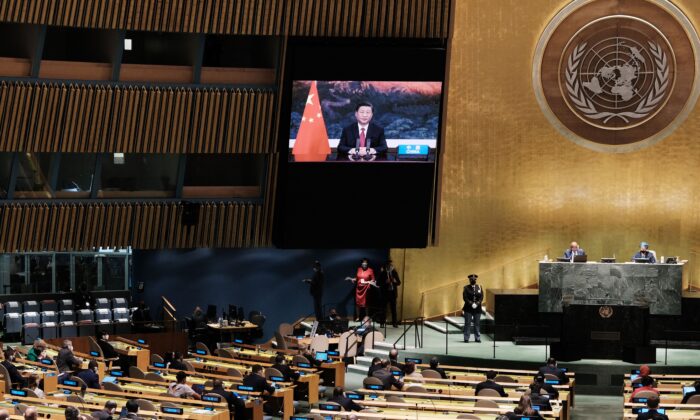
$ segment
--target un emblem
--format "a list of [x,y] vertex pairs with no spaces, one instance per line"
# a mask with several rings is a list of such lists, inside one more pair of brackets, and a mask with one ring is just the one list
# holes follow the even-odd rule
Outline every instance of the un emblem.
[[595,150],[609,152],[624,152],[636,150],[656,142],[668,135],[685,119],[697,101],[700,71],[695,54],[700,43],[693,27],[683,13],[667,0],[648,1],[644,0],[576,0],[560,11],[550,23],[540,38],[533,63],[533,84],[540,107],[553,125],[568,138],[578,144]]

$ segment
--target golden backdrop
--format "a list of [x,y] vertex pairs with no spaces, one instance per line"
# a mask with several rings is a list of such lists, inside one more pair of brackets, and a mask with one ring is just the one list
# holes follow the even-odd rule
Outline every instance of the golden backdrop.
[[[640,151],[623,154],[606,154],[589,150],[567,140],[550,125],[537,104],[531,81],[533,55],[539,36],[549,21],[568,1],[558,0],[456,0],[447,93],[447,123],[443,149],[439,211],[439,243],[428,249],[392,250],[393,258],[404,272],[403,317],[433,316],[461,309],[461,290],[470,272],[480,274],[480,283],[487,289],[532,287],[537,281],[537,261],[547,252],[551,258],[560,255],[572,240],[577,240],[593,260],[614,255],[620,260],[630,259],[642,239],[648,241],[659,256],[678,256],[689,261],[689,282],[699,278],[697,259],[700,247],[700,114],[696,108],[680,128],[664,140]],[[700,0],[679,0],[674,2],[697,27],[700,17]]]

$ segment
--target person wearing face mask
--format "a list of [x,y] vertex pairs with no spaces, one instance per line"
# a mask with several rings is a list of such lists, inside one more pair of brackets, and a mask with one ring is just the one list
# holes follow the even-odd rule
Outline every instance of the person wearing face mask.
[[382,324],[386,323],[386,306],[388,303],[392,316],[392,324],[394,328],[398,328],[397,305],[398,287],[401,283],[398,273],[393,265],[393,261],[389,259],[384,267],[382,267],[380,273],[380,281],[383,299],[382,318]]
[[56,361],[57,367],[61,373],[75,370],[82,365],[82,359],[76,357],[73,353],[73,346],[71,340],[64,340]]
[[99,377],[97,372],[98,368],[98,365],[96,361],[93,360],[88,363],[88,369],[83,370],[79,372],[77,376],[84,381],[88,388],[97,389],[101,389]]
[[369,267],[369,260],[366,258],[362,258],[360,267],[357,270],[356,278],[347,278],[355,284],[356,321],[362,319],[366,314],[367,303],[370,287],[378,287],[376,283],[373,269]]
[[321,321],[323,318],[323,312],[322,301],[324,281],[324,274],[321,268],[321,264],[317,259],[313,265],[313,275],[311,279],[305,279],[302,281],[310,284],[310,294],[312,295],[314,303],[314,309],[316,320]]
[[4,352],[4,360],[0,363],[8,370],[9,378],[13,386],[20,388],[27,388],[27,380],[24,378],[22,376],[14,365],[15,357],[15,351],[11,347],[7,347]]
[[464,299],[463,313],[465,320],[463,332],[464,338],[464,342],[469,342],[470,334],[470,325],[473,321],[474,327],[474,332],[475,340],[477,343],[481,342],[480,337],[480,328],[481,306],[483,298],[483,291],[480,285],[477,285],[477,281],[478,275],[474,274],[468,275],[469,285],[466,285],[463,290],[463,301]]
[[109,333],[102,331],[97,331],[97,345],[101,348],[103,355],[104,359],[115,359],[119,358],[119,355],[109,341]]
[[643,260],[645,259],[648,260],[648,263],[654,264],[656,263],[656,259],[653,252],[649,250],[649,244],[646,242],[640,242],[640,250],[633,256],[632,261],[637,261],[638,259]]

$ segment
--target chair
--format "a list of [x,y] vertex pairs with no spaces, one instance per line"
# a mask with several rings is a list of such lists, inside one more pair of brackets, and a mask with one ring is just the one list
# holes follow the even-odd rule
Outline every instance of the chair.
[[402,398],[398,396],[394,395],[389,395],[386,397],[386,401],[388,402],[397,403],[405,403],[405,400]]
[[41,323],[41,317],[39,313],[40,312],[25,312],[23,315],[23,324],[32,323],[38,324]]
[[234,350],[230,348],[220,348],[219,350],[218,348],[218,353],[219,357],[227,358],[232,359],[236,359],[237,354],[236,354],[235,350]]
[[211,355],[210,351],[207,345],[201,342],[196,342],[195,345],[195,350],[205,351],[206,353],[204,354],[208,355]]
[[40,310],[38,301],[27,301],[23,302],[22,306],[23,310],[22,310],[24,313],[29,312],[37,312]]
[[95,323],[91,320],[81,320],[83,321],[78,321],[77,325],[78,331],[79,336],[86,337],[90,337],[95,336],[96,332]]
[[106,390],[120,392],[124,392],[123,388],[117,384],[116,384],[112,382],[103,382],[103,388]]
[[51,310],[47,310],[40,313],[42,323],[51,322],[57,323],[59,321],[57,312]]
[[559,381],[559,377],[553,374],[547,373],[545,373],[544,378],[545,376],[545,380],[554,380]]
[[57,312],[58,310],[58,303],[54,300],[44,300],[42,301],[41,302],[41,311],[43,312],[50,311]]
[[272,367],[268,367],[265,371],[265,377],[268,381],[273,376],[283,377],[283,374],[277,369]]
[[[686,404],[700,404],[700,395],[692,395],[686,402]],[[638,393],[637,396],[639,395]]]
[[406,388],[406,392],[423,393],[428,393],[428,391],[424,386],[418,385],[414,385],[412,384]]
[[345,411],[345,409],[339,404],[335,402],[325,401],[327,402],[323,402],[323,405],[329,406],[340,407],[339,411]]
[[24,413],[28,407],[29,406],[23,403],[19,403],[15,405],[15,414],[16,414],[23,417]]
[[243,375],[240,370],[239,370],[235,368],[229,368],[227,371],[227,376],[229,376],[239,378],[243,378]]
[[77,321],[75,313],[73,310],[62,310],[58,312],[59,318],[59,322],[71,321],[73,322]]
[[458,419],[474,419],[479,420],[480,418],[479,416],[472,414],[464,413],[466,414],[461,414],[456,417]]
[[264,326],[266,319],[265,315],[260,314],[256,314],[255,316],[254,314],[250,320],[250,322],[261,328]]
[[7,370],[4,365],[0,364],[0,378],[1,380],[2,378],[5,383],[5,388],[4,393],[6,394],[10,394],[10,391],[12,387],[12,384],[10,380],[10,376],[8,371]]
[[292,359],[292,363],[293,365],[297,365],[300,363],[308,363],[308,359],[305,357],[301,355],[294,355]]
[[21,314],[13,312],[11,313],[6,313],[4,322],[5,330],[5,334],[20,334],[22,327],[22,321]]
[[352,331],[347,331],[342,333],[339,339],[338,349],[340,356],[346,358],[355,357],[357,354],[358,342],[359,340],[356,334]]
[[491,408],[499,408],[499,405],[495,401],[486,399],[481,399],[476,401],[475,405],[476,407]]
[[495,382],[502,383],[500,382],[509,383],[515,383],[516,381],[515,379],[510,376],[506,375],[497,375],[494,379]]
[[94,315],[92,310],[88,309],[81,309],[77,311],[77,319],[79,322],[82,321],[94,321]]
[[27,393],[27,397],[38,398],[39,398],[35,391],[32,390],[28,388],[21,389]]
[[76,403],[85,404],[85,400],[80,396],[75,394],[72,394],[67,397],[67,401],[70,402]]
[[111,307],[109,299],[105,298],[97,298],[95,302],[95,305],[97,309],[111,309]]
[[425,369],[421,371],[421,373],[424,378],[437,379],[442,379],[442,377],[439,372],[436,371],[432,369]]
[[77,337],[78,333],[77,327],[74,321],[63,321],[59,323],[59,335],[62,337]]
[[367,334],[366,334],[363,340],[364,347],[365,351],[369,350],[374,348],[375,343],[384,341],[384,336],[381,332],[377,331],[373,331]]
[[40,333],[40,322],[41,318],[38,312],[27,312],[23,314],[24,322],[22,328],[22,343],[26,345],[31,344],[39,337]]
[[379,385],[383,387],[383,383],[382,382],[379,378],[373,377],[367,377],[363,379],[363,387],[367,389],[369,385]]
[[279,331],[275,331],[274,334],[276,343],[275,348],[285,350],[287,350],[289,347],[284,337]]
[[283,337],[285,336],[289,336],[293,335],[294,330],[292,325],[288,323],[283,323],[278,326],[278,331]]
[[186,371],[191,372],[196,372],[195,368],[193,366],[189,361],[185,360],[183,360],[183,364],[185,365],[186,369]]
[[156,353],[152,353],[150,357],[150,362],[152,366],[155,363],[165,363],[163,357]]
[[58,324],[55,322],[42,322],[40,325],[40,336],[45,339],[52,339],[58,337]]
[[59,301],[59,310],[63,311],[64,310],[71,310],[71,312],[74,308],[73,300],[69,299],[64,299]]
[[150,411],[154,412],[153,411],[157,412],[159,411],[157,407],[150,401],[145,399],[139,398],[134,400],[138,405],[139,406],[139,410]]
[[254,316],[257,315],[261,315],[262,313],[260,311],[256,310],[251,310],[249,313],[248,320],[252,322]]
[[317,335],[312,338],[311,344],[310,346],[311,350],[318,352],[326,352],[329,347],[329,340],[327,336],[323,335]]
[[147,372],[144,377],[143,379],[152,381],[157,382],[166,382],[166,379],[164,378],[160,375],[154,372]]
[[129,333],[131,330],[131,325],[129,319],[129,310],[126,308],[116,308],[112,310],[112,315],[114,322],[114,327],[115,333],[119,334],[124,333]]
[[124,308],[124,309],[128,308],[128,303],[126,299],[122,297],[117,297],[112,300],[112,308],[115,309],[120,308]]
[[145,379],[145,372],[136,366],[130,366],[129,369],[129,377],[136,379]]
[[485,397],[499,397],[501,396],[499,392],[494,389],[486,388],[479,390],[479,392],[475,395]]
[[105,308],[95,309],[95,319],[96,321],[105,320],[111,321],[112,319],[112,311],[109,309]]
[[22,311],[21,307],[19,302],[15,301],[9,301],[4,304],[4,306],[5,314],[14,313],[21,313]]

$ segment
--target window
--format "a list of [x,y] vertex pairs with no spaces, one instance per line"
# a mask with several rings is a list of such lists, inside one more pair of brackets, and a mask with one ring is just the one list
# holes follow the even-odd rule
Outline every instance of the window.
[[176,186],[178,163],[178,155],[146,154],[133,154],[118,156],[107,154],[102,159],[101,189],[97,196],[104,198],[120,198],[124,197],[131,198],[161,198],[174,197]]
[[92,291],[97,289],[98,281],[98,268],[97,257],[94,255],[81,255],[74,255],[74,269],[76,290],[83,290],[85,287],[87,291]]
[[53,286],[52,282],[53,276],[53,254],[28,254],[29,264],[29,274],[28,283],[32,293],[48,293],[52,292]]
[[239,197],[252,198],[261,196],[261,186],[264,180],[265,162],[265,155],[244,154],[228,155],[194,154],[187,155],[187,159],[183,192],[183,198],[218,197]]
[[105,290],[122,290],[126,288],[126,264],[127,260],[126,255],[113,256],[108,255],[102,259],[102,285]]
[[15,198],[53,198],[53,191],[49,183],[49,174],[52,161],[51,154],[45,153],[27,153],[18,153],[19,163],[15,191]]
[[60,162],[56,186],[56,198],[88,198],[93,185],[96,155],[92,154],[85,154],[65,153],[60,155]]
[[56,289],[57,292],[62,292],[66,293],[71,291],[73,289],[71,283],[71,254],[56,254],[55,260]]
[[0,153],[0,199],[6,199],[8,195],[9,183],[11,175],[13,153]]

